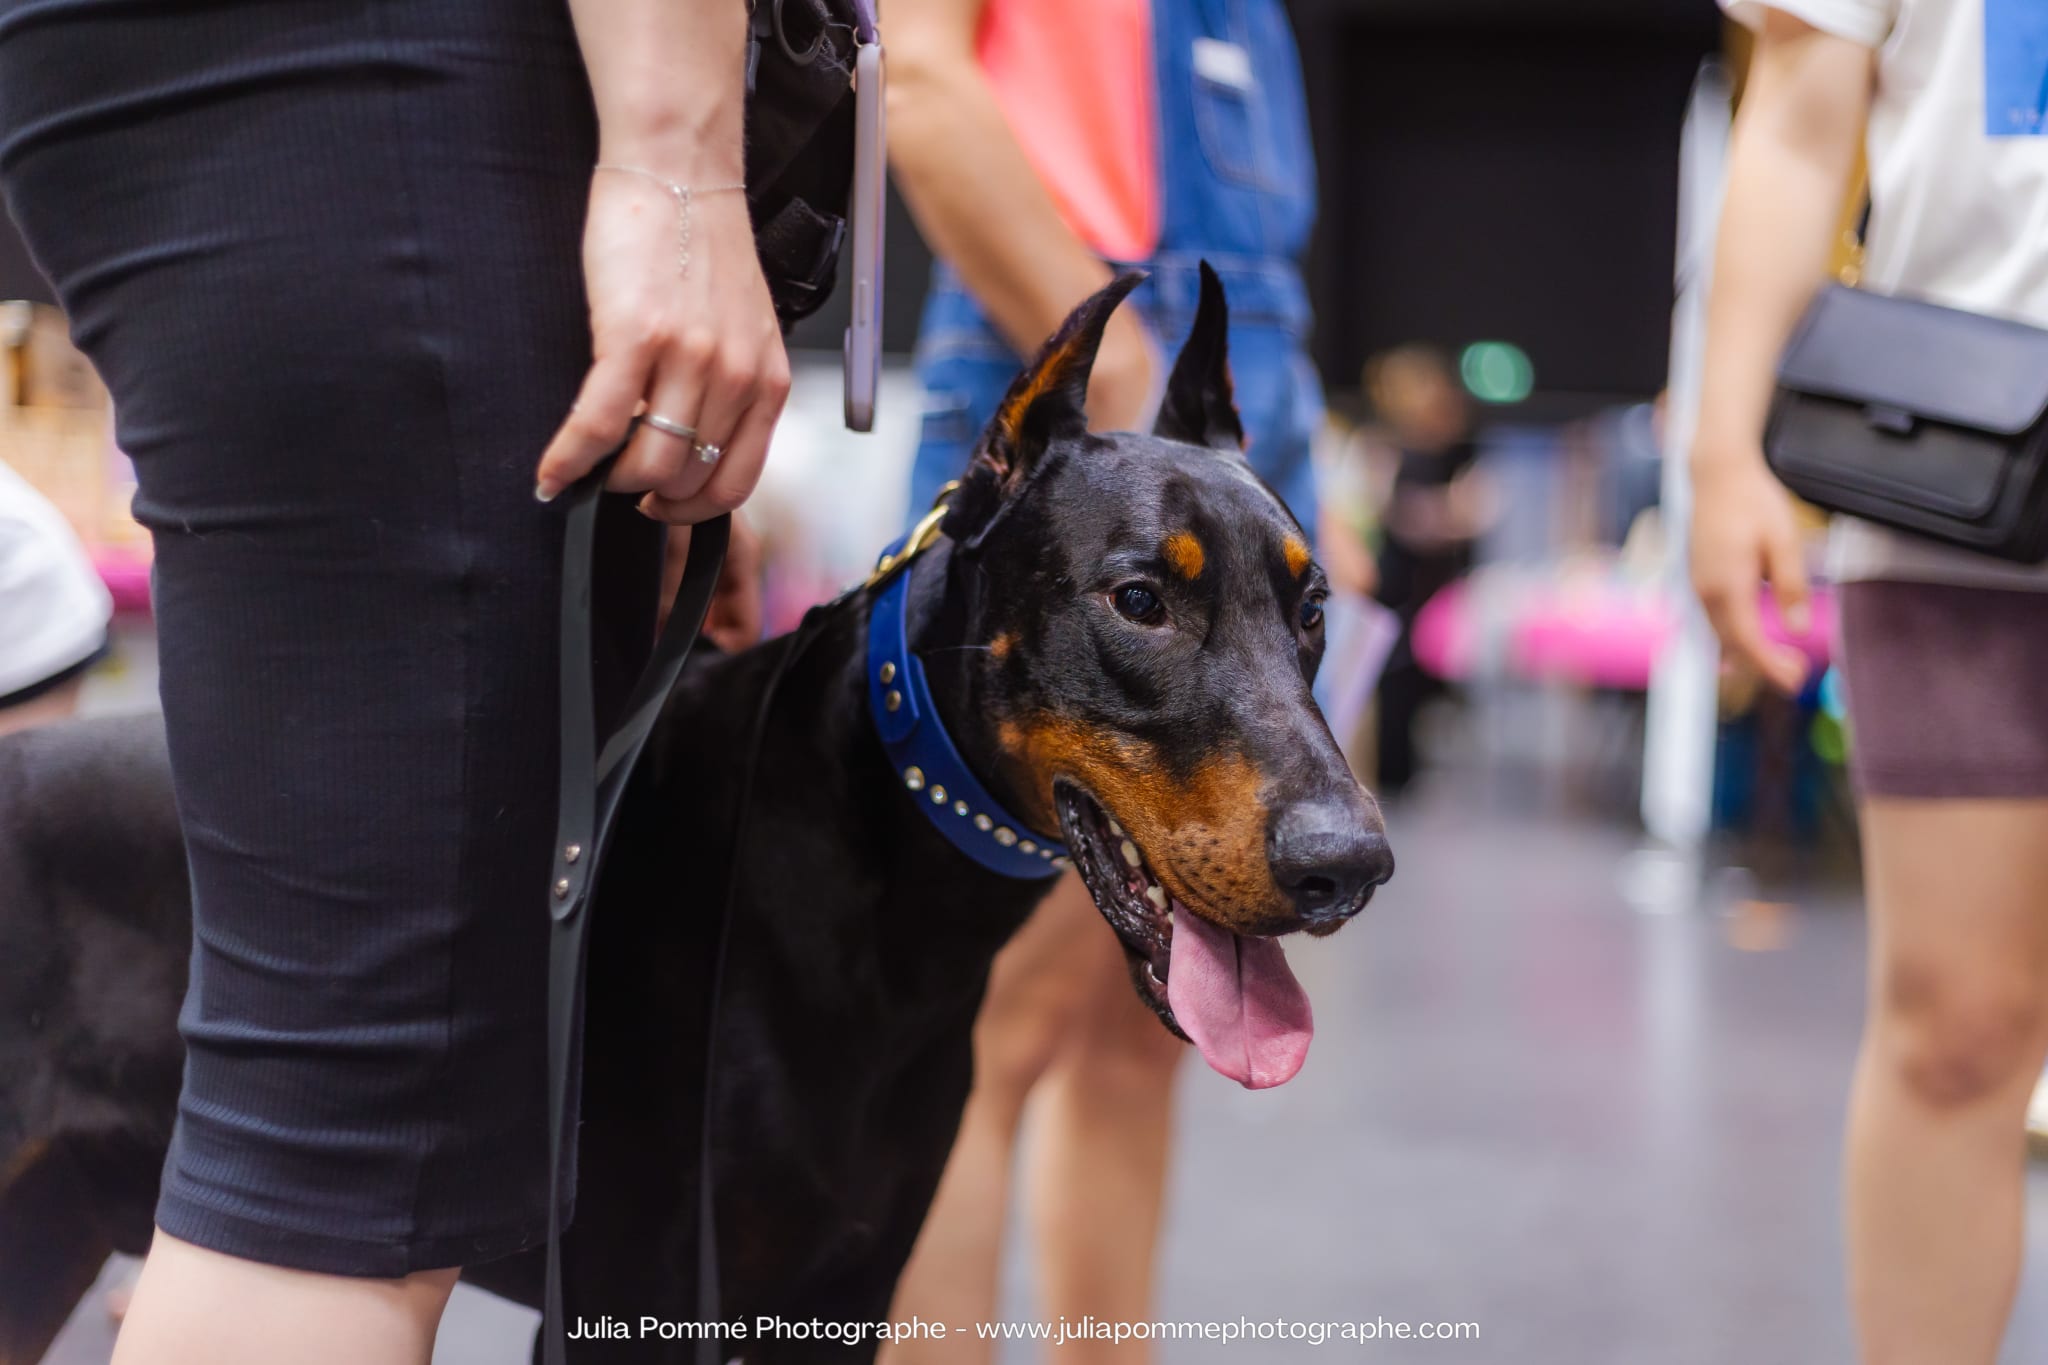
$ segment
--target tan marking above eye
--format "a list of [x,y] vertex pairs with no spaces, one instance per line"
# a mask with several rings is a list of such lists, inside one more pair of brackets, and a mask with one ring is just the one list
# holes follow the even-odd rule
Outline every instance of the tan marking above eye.
[[1015,636],[1007,632],[995,636],[988,645],[988,651],[993,658],[999,661],[1006,660],[1015,644]]
[[1162,554],[1175,573],[1188,580],[1199,579],[1204,569],[1206,558],[1202,543],[1191,531],[1181,530],[1168,535],[1162,546]]
[[1312,552],[1306,542],[1298,536],[1288,536],[1283,545],[1283,552],[1288,572],[1293,576],[1298,578],[1306,571],[1312,559]]

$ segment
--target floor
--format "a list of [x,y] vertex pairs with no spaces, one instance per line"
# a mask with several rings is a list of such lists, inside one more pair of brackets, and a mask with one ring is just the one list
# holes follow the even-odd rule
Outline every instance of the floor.
[[[1369,1357],[1374,1362],[1512,1362],[1516,1365],[1806,1365],[1851,1359],[1840,1290],[1836,1143],[1860,1000],[1861,917],[1849,892],[1808,896],[1761,932],[1712,909],[1660,914],[1629,908],[1623,886],[1644,880],[1630,831],[1595,820],[1511,813],[1510,802],[1449,783],[1394,814],[1400,873],[1361,925],[1295,954],[1319,1013],[1318,1040],[1302,1077],[1282,1090],[1250,1095],[1198,1070],[1186,1072],[1158,1317],[1166,1321],[1477,1322],[1478,1341],[1335,1346],[1176,1342],[1156,1353],[1168,1365]],[[438,1365],[513,1365],[524,1360],[531,1317],[462,1290],[445,1329]],[[2006,1360],[2048,1360],[2048,1292],[2039,1265],[2048,1241],[2048,1172],[2032,1182],[2033,1255]],[[88,1302],[52,1357],[52,1365],[99,1365],[111,1340],[103,1308]],[[1013,1270],[1007,1316],[1033,1317],[1023,1268]],[[1011,1346],[1002,1365],[1041,1359],[1031,1347]]]

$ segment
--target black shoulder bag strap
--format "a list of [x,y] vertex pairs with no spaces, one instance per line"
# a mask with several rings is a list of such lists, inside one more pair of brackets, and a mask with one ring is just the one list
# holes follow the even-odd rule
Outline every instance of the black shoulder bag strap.
[[[579,1020],[590,905],[603,857],[630,774],[700,632],[718,581],[730,532],[730,518],[724,516],[693,526],[685,569],[662,633],[630,696],[621,724],[598,752],[595,735],[591,612],[593,557],[599,499],[610,460],[563,494],[568,517],[564,549],[560,635],[561,752],[558,825],[549,890],[551,929],[547,1024],[549,1204],[543,1332],[545,1365],[565,1365],[560,1234],[563,1153],[572,1064]],[[711,1209],[705,1202],[700,1236],[708,1242]],[[717,1312],[715,1303],[699,1303],[699,1316]],[[699,1284],[716,1298],[715,1277]]]

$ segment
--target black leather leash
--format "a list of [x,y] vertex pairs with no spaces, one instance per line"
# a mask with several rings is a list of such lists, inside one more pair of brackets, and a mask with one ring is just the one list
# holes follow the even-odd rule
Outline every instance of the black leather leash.
[[[561,747],[558,822],[549,890],[551,933],[548,990],[547,1046],[549,1197],[543,1335],[545,1365],[566,1365],[560,1244],[564,1141],[581,1001],[591,900],[620,802],[634,766],[702,628],[718,580],[730,534],[730,518],[724,516],[693,526],[685,569],[664,628],[631,694],[621,723],[599,751],[595,732],[591,611],[593,560],[599,500],[610,460],[561,495],[567,511],[560,626]],[[718,1314],[715,1250],[699,1285],[698,1317],[710,1322]],[[702,1193],[700,1239],[707,1250],[715,1248],[708,1180]]]

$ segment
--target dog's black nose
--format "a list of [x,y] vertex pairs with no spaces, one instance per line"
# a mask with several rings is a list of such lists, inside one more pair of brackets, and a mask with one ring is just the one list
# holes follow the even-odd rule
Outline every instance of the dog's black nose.
[[1348,803],[1303,803],[1289,808],[1270,824],[1267,841],[1269,861],[1274,880],[1292,900],[1299,915],[1313,923],[1327,923],[1353,915],[1364,905],[1364,892],[1388,881],[1394,873],[1394,858],[1383,831],[1360,819],[1357,809]]

